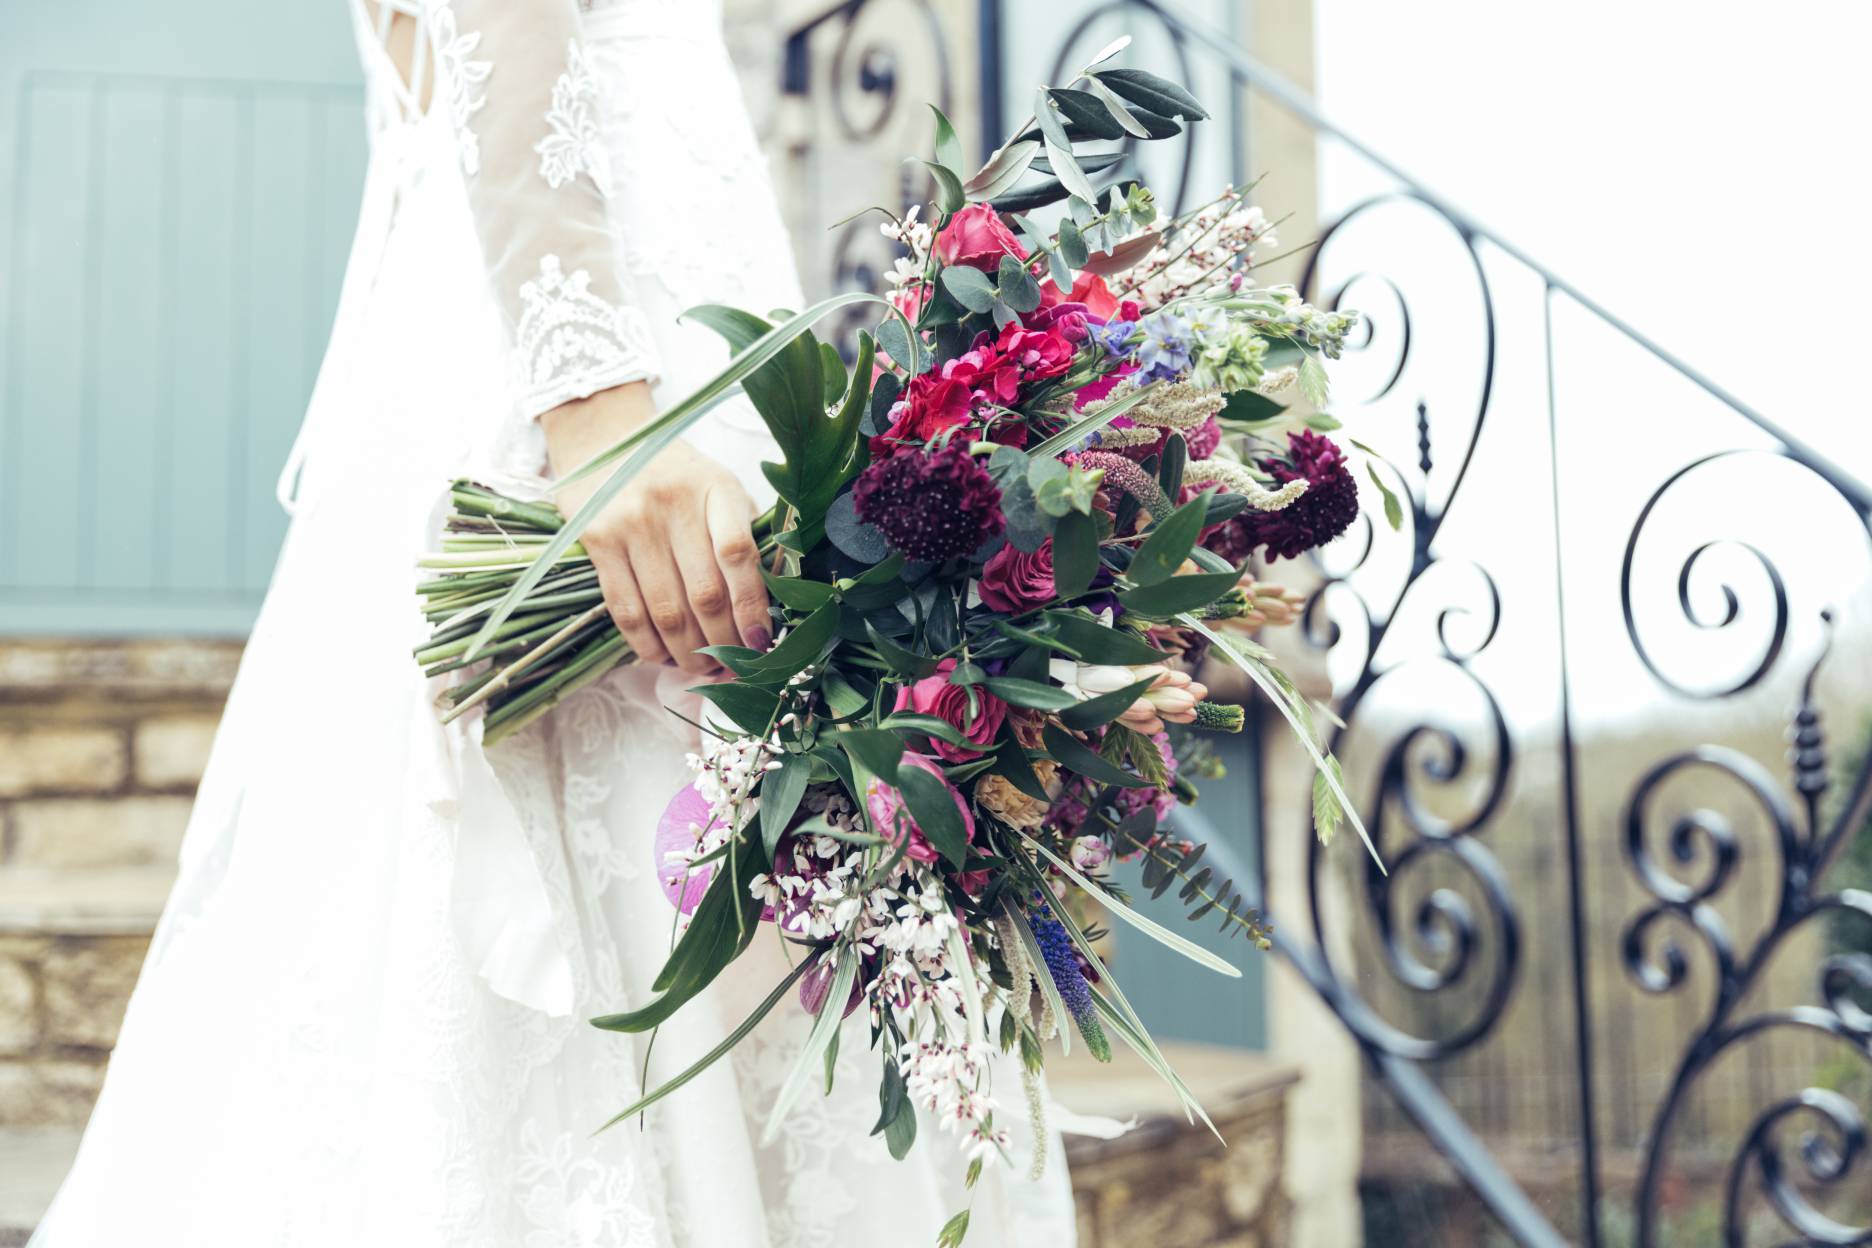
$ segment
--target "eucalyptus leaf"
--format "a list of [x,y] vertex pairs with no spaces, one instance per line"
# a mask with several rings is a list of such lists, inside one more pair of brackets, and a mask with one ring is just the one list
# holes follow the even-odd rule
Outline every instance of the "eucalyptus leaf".
[[1383,508],[1387,522],[1393,531],[1401,530],[1403,522],[1403,508],[1398,496],[1393,492],[1377,470],[1376,465],[1368,461],[1366,467],[1368,477],[1380,492],[1383,500]]
[[1040,289],[1022,261],[1011,255],[1002,255],[998,275],[998,289],[1001,300],[1016,312],[1023,313],[1031,312],[1038,308],[1041,300]]
[[1087,664],[1135,665],[1161,662],[1164,654],[1143,639],[1126,631],[1103,624],[1082,611],[1054,610],[1045,613],[1043,618],[1054,634]]
[[979,313],[989,312],[994,306],[998,293],[994,284],[980,270],[964,265],[952,265],[942,269],[940,279],[944,287],[961,303],[971,311]]
[[983,683],[989,691],[1011,705],[1045,711],[1059,711],[1079,705],[1078,699],[1070,692],[1057,686],[1008,677],[989,677]]
[[1070,217],[1060,220],[1057,230],[1060,253],[1067,263],[1075,268],[1083,267],[1091,257],[1080,230]]
[[1057,718],[1066,727],[1075,731],[1089,731],[1103,726],[1118,718],[1153,686],[1157,678],[1155,673],[1130,686],[1082,701],[1062,710]]
[[1106,140],[1121,139],[1127,132],[1126,127],[1108,111],[1098,96],[1084,91],[1060,88],[1047,90],[1047,96],[1068,122],[1081,128],[1093,137]]
[[852,558],[865,563],[877,563],[889,554],[888,544],[882,532],[874,526],[857,520],[855,499],[849,490],[835,498],[826,511],[825,526],[827,537],[840,551]]
[[1157,583],[1119,592],[1118,599],[1127,612],[1155,619],[1167,619],[1182,612],[1193,611],[1209,604],[1239,584],[1242,573],[1238,568],[1225,571],[1177,576]]

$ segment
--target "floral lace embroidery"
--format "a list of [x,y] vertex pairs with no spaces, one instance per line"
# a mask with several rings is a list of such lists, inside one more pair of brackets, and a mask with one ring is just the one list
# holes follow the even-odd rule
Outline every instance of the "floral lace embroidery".
[[520,287],[521,311],[515,333],[517,365],[529,410],[535,413],[610,386],[655,374],[655,351],[641,314],[631,308],[615,306],[590,290],[590,274],[581,268],[566,276],[557,255],[542,256],[538,276]]
[[568,41],[566,68],[554,83],[551,106],[545,118],[551,132],[534,146],[540,157],[540,173],[554,190],[585,174],[603,197],[610,198],[611,188],[608,149],[599,126],[598,85],[578,40]]
[[469,59],[482,40],[480,32],[459,32],[455,14],[445,0],[433,0],[429,14],[438,72],[448,91],[448,105],[456,130],[462,169],[471,176],[480,170],[479,138],[470,126],[470,118],[486,104],[485,84],[493,69],[491,61]]

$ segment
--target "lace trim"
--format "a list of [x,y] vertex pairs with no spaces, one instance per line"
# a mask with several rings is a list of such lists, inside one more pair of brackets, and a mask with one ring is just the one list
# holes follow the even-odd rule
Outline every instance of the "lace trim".
[[455,126],[463,173],[475,175],[480,167],[479,139],[469,123],[472,116],[487,103],[486,92],[480,89],[491,75],[492,61],[469,59],[482,40],[481,32],[459,32],[455,14],[445,0],[432,0],[429,14],[439,78],[447,85],[450,116]]
[[551,107],[544,117],[551,132],[534,146],[540,157],[540,172],[550,187],[557,189],[585,173],[603,198],[612,196],[608,149],[599,125],[598,82],[577,39],[568,40],[566,67],[554,83]]
[[652,378],[657,372],[656,352],[646,323],[637,309],[615,306],[590,290],[590,274],[582,268],[566,275],[556,254],[541,257],[538,276],[520,287],[521,312],[515,332],[516,360],[528,416],[534,416],[561,404],[625,382]]

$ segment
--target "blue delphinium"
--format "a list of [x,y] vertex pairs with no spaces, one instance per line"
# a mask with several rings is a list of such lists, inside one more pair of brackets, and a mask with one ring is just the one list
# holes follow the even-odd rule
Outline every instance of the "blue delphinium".
[[1124,357],[1134,349],[1136,344],[1132,340],[1136,327],[1136,322],[1124,320],[1112,320],[1101,326],[1094,327],[1092,333],[1096,341],[1113,357]]
[[1191,367],[1195,331],[1184,314],[1170,311],[1159,311],[1143,318],[1137,325],[1145,337],[1137,349],[1137,359],[1144,380],[1171,380],[1185,375]]
[[1081,970],[1068,932],[1043,903],[1030,916],[1030,924],[1049,973],[1062,1002],[1076,1024],[1091,1054],[1099,1061],[1109,1061],[1111,1053],[1109,1043],[1100,1023],[1090,989]]

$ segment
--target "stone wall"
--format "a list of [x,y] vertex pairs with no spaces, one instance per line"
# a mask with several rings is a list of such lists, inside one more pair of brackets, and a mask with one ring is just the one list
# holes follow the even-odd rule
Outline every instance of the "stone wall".
[[0,1128],[75,1128],[88,1116],[127,1001],[173,876],[176,853],[239,654],[238,643],[176,642],[0,641]]

